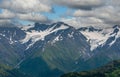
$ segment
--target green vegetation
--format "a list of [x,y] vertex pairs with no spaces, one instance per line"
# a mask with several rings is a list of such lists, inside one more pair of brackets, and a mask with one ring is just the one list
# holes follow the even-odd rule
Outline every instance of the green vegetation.
[[21,72],[16,69],[12,69],[11,67],[4,65],[0,64],[0,77],[32,77],[30,76],[29,76]]
[[34,54],[33,54],[24,61],[23,61],[21,65],[20,70],[24,72],[34,76],[37,77],[57,77],[61,75],[66,72],[74,71],[75,70],[79,67],[80,67],[80,65],[75,63],[75,62],[79,61],[80,58],[81,60],[81,55],[84,54],[79,52],[82,51],[83,46],[79,46],[79,43],[76,44],[77,41],[72,40],[68,39],[67,39],[64,41],[56,42],[55,44],[51,44],[51,42],[47,44],[44,48],[44,51],[42,51],[38,49],[37,48]]
[[95,70],[87,71],[79,72],[81,73],[74,72],[62,75],[61,77],[120,77],[120,60],[116,60],[118,61],[114,61],[110,63],[109,63],[105,66],[99,68]]
[[46,63],[52,68],[57,68],[62,71],[64,72],[68,72],[73,71],[80,67],[80,66],[81,65],[77,64],[79,60],[83,59],[82,58],[82,54],[83,56],[84,54],[87,50],[88,49],[84,49],[85,50],[84,53],[80,51],[82,51],[83,50],[84,46],[83,44],[73,39],[65,38],[64,37],[64,41],[57,42],[53,44],[51,42],[47,44],[45,48],[44,49],[44,50],[41,54],[41,56]]
[[19,70],[27,74],[29,74],[33,77],[57,77],[61,75],[62,74],[64,73],[57,69],[50,69],[50,68],[46,63],[41,57],[38,57],[33,59],[31,58],[30,58],[24,61],[21,65],[20,69]]
[[[62,74],[62,72],[58,71],[60,70],[54,69],[52,72],[51,69],[44,63],[46,62],[42,62],[42,65],[41,63],[42,59],[38,58],[35,58],[37,59],[26,61],[29,62],[29,65],[24,65],[23,63],[22,68],[25,68],[20,70],[16,69],[12,69],[12,68],[5,65],[2,65],[1,63],[0,68],[0,77],[58,77],[60,73]],[[116,61],[111,62],[106,65],[99,68],[95,70],[87,71],[80,72],[78,73],[79,72],[74,72],[62,75],[62,76],[60,77],[120,77],[120,60],[116,60]],[[26,74],[27,72],[31,74],[32,75],[28,75]],[[21,70],[24,70],[24,73],[21,72]],[[35,65],[34,67],[32,66],[35,62]],[[38,65],[36,65],[37,62]]]

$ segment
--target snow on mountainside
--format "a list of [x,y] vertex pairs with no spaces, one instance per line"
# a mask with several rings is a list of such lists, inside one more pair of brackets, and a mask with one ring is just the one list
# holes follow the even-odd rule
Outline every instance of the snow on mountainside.
[[[25,34],[23,31],[20,31],[22,30],[16,27],[0,27],[0,37],[1,41],[4,37],[4,41],[6,39],[8,43],[9,41],[9,44],[13,44],[18,43],[21,38],[24,38]],[[23,36],[20,35],[23,34]],[[16,35],[19,34],[18,36]]]
[[[106,28],[98,27],[99,28],[90,26],[88,27],[82,27],[78,29],[87,39],[87,41],[90,45],[91,46],[90,50],[92,51],[96,49],[97,47],[105,45],[108,40],[109,39],[114,37],[114,41],[113,39],[112,42],[109,43],[109,47],[110,46],[115,43],[116,40],[119,36],[120,38],[120,26],[117,25],[113,27],[104,27]],[[31,41],[31,42],[26,49],[27,49],[34,45],[36,42],[42,40],[40,41],[44,41],[46,36],[50,35],[51,34],[60,30],[64,30],[70,27],[71,26],[69,26],[66,24],[62,22],[57,22],[59,23],[50,24],[52,25],[40,24],[37,23],[34,25],[22,27],[22,30],[24,30],[26,34],[26,37],[24,39],[20,40],[22,44],[24,44],[30,41]],[[60,41],[61,39],[59,35],[53,40],[53,43],[57,42],[55,41]],[[69,37],[73,37],[74,39],[73,34],[69,34]]]
[[114,44],[116,41],[118,37],[119,39],[120,35],[120,27],[118,26],[114,26],[113,29],[114,27],[114,31],[111,35],[111,37],[115,37],[115,39],[109,44],[110,46]]
[[[22,30],[25,30],[26,33],[26,37],[24,39],[21,40],[22,44],[26,43],[31,40],[32,42],[31,44],[29,44],[29,46],[27,47],[27,49],[32,46],[32,45],[35,44],[36,42],[41,40],[41,41],[44,41],[46,36],[50,35],[51,34],[60,30],[63,30],[69,28],[68,26],[66,26],[65,24],[62,24],[62,25],[58,26],[58,24],[54,24],[54,25],[52,25],[51,27],[49,27],[50,25],[48,26],[48,28],[46,28],[45,30],[42,31],[42,30],[35,30],[34,29],[29,31],[27,30],[31,28],[34,28],[35,26],[28,26],[28,27],[23,27]],[[42,26],[45,26],[45,25],[42,25]],[[57,26],[58,26],[58,27]],[[56,27],[57,27],[57,28]],[[58,39],[57,39],[58,40]]]
[[119,36],[120,38],[120,27],[119,26],[115,26],[113,27],[108,27],[101,29],[99,27],[99,29],[92,27],[83,27],[79,29],[82,34],[86,37],[88,42],[89,42],[91,47],[91,51],[92,51],[98,47],[98,46],[102,46],[106,43],[109,38],[114,37],[116,38],[109,44],[110,47],[113,43],[114,45],[114,43]]

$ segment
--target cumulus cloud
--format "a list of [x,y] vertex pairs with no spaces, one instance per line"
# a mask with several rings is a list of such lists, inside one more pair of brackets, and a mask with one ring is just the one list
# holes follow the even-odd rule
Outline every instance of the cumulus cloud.
[[[63,4],[68,4],[65,6],[73,7],[71,8],[75,8],[77,7],[71,6],[74,4],[77,6],[77,3],[80,7],[81,6],[82,3],[79,2],[83,2],[83,3],[85,2],[86,4],[83,4],[85,6],[87,3],[87,6],[92,9],[81,8],[81,7],[78,8],[76,9],[74,13],[73,14],[73,18],[69,19],[66,19],[66,21],[65,20],[64,18],[65,23],[66,22],[71,24],[74,23],[73,25],[78,25],[75,27],[79,27],[81,25],[87,26],[94,25],[110,25],[108,26],[113,25],[120,24],[120,1],[118,0],[99,0],[101,1],[97,0],[89,0],[89,1],[91,5],[92,6],[88,6],[89,4],[88,5],[87,2],[88,0],[74,0],[73,2],[71,1],[67,3],[66,2],[68,1],[62,0],[63,2]],[[92,2],[95,3],[97,5],[99,6],[94,6],[94,4],[93,5]],[[96,2],[93,1],[98,1],[98,3]],[[62,18],[61,20],[63,20]],[[59,4],[59,1],[58,2]]]
[[[88,22],[91,21],[93,22],[93,25],[95,23],[96,24],[101,24],[99,23],[103,24],[107,24],[111,25],[116,24],[120,24],[120,21],[119,23],[120,17],[119,19],[120,15],[120,12],[119,11],[120,9],[115,9],[117,8],[116,7],[110,6],[106,6],[92,10],[88,11],[82,10],[78,10],[74,12],[73,16],[82,18],[80,20],[82,23],[84,18],[86,21],[83,23],[88,23],[88,25],[92,23]],[[96,23],[96,19],[97,19],[97,23]],[[95,21],[93,20],[94,18],[95,20]]]
[[108,2],[112,5],[116,6],[120,6],[120,1],[118,0],[111,0]]
[[[69,24],[71,24],[75,26],[75,27],[79,27],[81,25],[87,26],[94,25],[94,26],[97,25],[108,25],[106,26],[110,25],[108,26],[113,25],[120,24],[119,19],[120,21],[120,1],[118,0],[70,0],[72,1],[64,0],[54,0],[54,2],[60,5],[66,6],[70,8],[74,8],[75,10],[75,11],[72,16],[74,17],[68,19],[66,18],[62,18],[61,21],[63,21]],[[69,13],[68,15],[70,15]]]
[[79,9],[90,10],[93,8],[95,8],[103,5],[107,2],[104,2],[107,0],[69,0],[71,1],[67,0],[53,0],[55,4],[56,3],[60,5],[63,5],[71,8],[75,8]]
[[[34,22],[49,22],[48,18],[43,15],[42,15],[39,13],[24,13],[26,14],[19,13],[15,13],[5,9],[1,11],[3,12],[0,13],[0,18],[1,22],[0,23],[6,23],[4,22],[8,23],[9,23],[15,19],[20,20],[22,20]],[[8,21],[9,21],[10,22],[8,22]]]
[[43,4],[41,0],[2,0],[2,2],[0,4],[0,8],[8,9],[15,12],[23,13],[36,12],[49,12],[53,9],[48,5],[47,6],[44,2],[46,1],[43,2]]
[[0,19],[0,28],[2,26],[6,26],[8,24],[12,24],[12,21],[8,19]]
[[[94,25],[101,25],[105,24],[110,25],[120,24],[119,19],[120,21],[120,0],[0,0],[0,8],[3,9],[1,13],[0,11],[0,23],[10,22],[14,20],[14,19],[27,21],[36,22],[47,22],[51,21],[48,19],[52,19],[56,21],[60,21],[56,19],[55,19],[54,15],[58,15],[58,16],[60,20],[75,26],[75,27],[79,27],[81,25],[87,26]],[[65,6],[67,8],[66,13],[64,11],[61,17],[59,14],[54,14],[52,11],[55,6],[53,5],[58,5],[63,7],[61,8],[65,8],[62,6]],[[50,15],[51,13],[52,12],[53,17],[47,15]],[[44,14],[46,12],[50,14],[46,15],[48,14]],[[47,18],[50,17],[52,18]],[[60,11],[62,11],[61,9]]]
[[93,13],[95,12],[91,11],[81,10],[76,10],[73,15],[73,16],[78,17],[86,17],[93,16]]
[[0,23],[4,23],[3,24],[7,23],[11,23],[11,20],[7,19],[8,20],[0,19]]
[[15,14],[5,9],[2,9],[2,13],[0,13],[0,19],[10,19],[15,17]]
[[[47,22],[49,21],[48,18],[42,15],[41,12],[52,12],[52,7],[50,6],[50,2],[47,1],[49,0],[43,0],[45,1],[39,0],[0,0],[0,8],[1,8],[0,10],[2,10],[0,14],[0,18],[1,22],[0,23],[6,23],[4,22],[8,23],[7,22],[9,23],[10,22],[14,20],[13,19],[29,21],[36,22]],[[9,22],[7,21],[9,20]]]
[[47,22],[48,21],[47,17],[44,16],[40,14],[35,14],[29,13],[27,14],[19,14],[17,15],[19,19],[24,20],[26,20],[34,22]]
[[66,19],[64,18],[60,20],[70,25],[75,27],[76,28],[88,26],[99,26],[97,25],[102,26],[103,25],[103,21],[102,20],[97,18],[91,17],[83,18],[85,17],[80,17],[78,18],[74,17],[70,19]]

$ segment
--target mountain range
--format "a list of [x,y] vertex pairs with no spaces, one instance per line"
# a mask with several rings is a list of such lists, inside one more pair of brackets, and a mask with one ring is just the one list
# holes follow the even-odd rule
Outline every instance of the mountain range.
[[24,73],[24,75],[29,75],[33,77],[58,77],[63,74],[65,73],[77,71],[83,71],[93,69],[101,66],[113,60],[120,59],[120,55],[119,57],[120,51],[120,26],[116,25],[112,27],[101,28],[91,27],[93,26],[83,27],[77,29],[63,22],[56,22],[58,23],[49,24],[45,24],[35,23],[34,25],[22,26],[16,27],[18,26],[11,26],[13,27],[5,26],[1,26],[0,29],[0,64],[9,67],[18,71]]

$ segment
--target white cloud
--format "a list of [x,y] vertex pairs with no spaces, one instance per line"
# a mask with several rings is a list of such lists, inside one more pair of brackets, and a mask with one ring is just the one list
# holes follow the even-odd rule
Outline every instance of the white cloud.
[[11,20],[7,19],[0,19],[0,26],[4,25],[5,24],[10,24],[11,22]]
[[2,9],[2,13],[0,13],[0,19],[10,19],[15,17],[15,14],[9,11],[10,10]]
[[42,15],[39,13],[27,13],[23,14],[19,13],[15,13],[5,9],[4,8],[0,14],[0,22],[1,20],[0,24],[1,23],[5,24],[3,23],[9,23],[17,19],[17,20],[21,20],[33,22],[45,22],[43,23],[48,22],[49,22],[48,18],[43,15]]
[[86,17],[88,18],[84,17],[86,18],[82,17],[80,17],[78,18],[74,17],[70,19],[66,19],[64,18],[60,20],[76,28],[82,27],[85,26],[99,26],[104,24],[104,22],[100,19],[92,17]]
[[61,5],[67,6],[67,7],[80,9],[91,10],[93,8],[94,8],[104,5],[106,2],[106,0],[69,0],[71,1],[67,0],[53,0],[53,2],[58,4]]
[[2,0],[0,3],[0,7],[2,11],[0,14],[0,19],[2,24],[2,22],[5,23],[2,21],[8,21],[8,19],[12,21],[13,19],[29,21],[36,22],[47,22],[49,21],[48,18],[43,15],[39,14],[42,12],[50,12],[52,11],[52,7],[51,7],[49,2],[47,1],[49,0],[43,0],[45,1],[39,0]]
[[108,2],[112,5],[116,6],[120,6],[120,0],[111,0]]
[[[50,12],[54,9],[52,9],[53,5],[65,6],[69,8],[65,11],[68,13],[66,13],[62,16],[57,16],[61,18],[56,19],[58,20],[54,19],[52,20],[60,21],[57,19],[60,19],[66,22],[68,22],[72,24],[72,25],[76,25],[77,28],[80,25],[95,25],[106,24],[111,25],[120,24],[119,19],[120,21],[120,0],[69,0],[71,1],[67,0],[2,0],[0,3],[0,8],[3,9],[4,9],[0,15],[0,19],[3,21],[7,20],[11,20],[15,19],[28,21],[37,22],[47,22],[49,21],[47,17],[43,15],[40,15],[44,12]],[[73,10],[71,11],[67,11],[68,9]],[[67,18],[62,18],[62,17],[66,17]],[[73,13],[74,11],[74,15]],[[57,15],[56,13],[55,15]],[[50,15],[49,17],[51,17]],[[54,17],[54,14],[53,15]]]
[[42,2],[42,0],[2,0],[2,2],[0,4],[0,8],[8,9],[15,12],[23,13],[36,12],[50,12],[52,9],[50,6]]
[[26,14],[19,14],[17,15],[19,19],[24,20],[35,22],[47,22],[48,21],[47,17],[44,16],[40,14],[35,14],[30,13]]
[[76,10],[73,15],[75,17],[79,19],[80,21],[81,22],[85,24],[87,23],[89,25],[94,24],[92,25],[97,24],[95,25],[99,24],[97,25],[101,24],[105,24],[112,25],[120,24],[119,20],[120,22],[120,17],[119,19],[120,15],[120,9],[117,9],[117,8],[110,5],[109,6],[105,6],[94,9],[89,11],[87,10]]
[[73,15],[73,16],[78,17],[88,17],[93,15],[93,11],[81,10],[76,10]]

